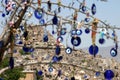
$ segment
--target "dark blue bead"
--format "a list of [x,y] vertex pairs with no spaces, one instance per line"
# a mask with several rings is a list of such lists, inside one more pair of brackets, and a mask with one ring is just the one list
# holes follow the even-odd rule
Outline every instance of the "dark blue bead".
[[20,26],[20,28],[23,32],[24,29],[24,26]]
[[60,77],[62,73],[61,70],[58,70],[58,76]]
[[9,15],[10,12],[8,11],[6,11],[6,15]]
[[56,50],[55,51],[56,55],[59,55],[61,51],[61,50],[60,46],[56,46]]
[[113,57],[116,57],[117,55],[117,50],[114,48],[113,47],[110,51],[110,55]]
[[86,32],[88,34],[90,31],[89,27],[88,29],[87,27],[85,30],[85,34]]
[[98,77],[100,76],[100,72],[96,72],[95,76]]
[[24,46],[23,47],[23,51],[25,52],[29,52],[30,49],[28,47]]
[[5,15],[6,14],[2,13],[2,17],[5,17]]
[[13,69],[14,67],[14,58],[12,57],[10,57],[9,64],[10,68]]
[[82,11],[85,12],[86,10],[86,6],[82,6]]
[[90,54],[95,56],[98,52],[99,50],[98,46],[94,45],[91,45],[89,48],[89,52]]
[[40,70],[39,72],[38,70],[38,75],[42,76],[43,72]]
[[79,37],[72,37],[71,40],[72,45],[77,46],[79,46],[81,42],[81,38]]
[[96,13],[96,6],[93,2],[91,9],[92,14],[95,15]]
[[85,22],[89,22],[90,20],[90,18],[85,18]]
[[36,11],[35,9],[34,14],[37,19],[41,19],[42,17],[42,13],[40,13],[37,9]]
[[106,70],[104,73],[105,80],[106,79],[111,80],[114,76],[114,72],[111,70]]
[[58,57],[57,56],[53,56],[53,59],[52,57],[53,62],[58,62]]
[[55,15],[52,20],[52,23],[55,25],[59,24],[58,23],[58,19],[56,15]]
[[55,34],[54,30],[53,29],[52,34]]
[[99,41],[100,44],[104,44],[105,43],[105,39],[104,38],[100,38]]
[[43,40],[44,42],[48,42],[48,36],[46,34],[43,38]]
[[63,58],[64,57],[60,56],[58,57],[58,61],[62,60]]

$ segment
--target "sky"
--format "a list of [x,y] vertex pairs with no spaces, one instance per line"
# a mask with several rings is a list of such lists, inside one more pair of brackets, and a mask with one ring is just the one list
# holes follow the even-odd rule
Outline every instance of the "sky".
[[[104,21],[106,21],[106,23],[111,25],[112,26],[120,27],[120,8],[119,10],[120,4],[119,6],[120,0],[107,0],[107,2],[103,2],[99,0],[86,0],[86,4],[90,9],[93,2],[94,3],[95,3],[97,8],[97,12],[94,17],[96,17],[101,20]],[[82,41],[80,47],[81,48],[88,47],[92,44],[91,41],[91,34],[85,34],[84,31],[85,28],[81,28],[81,29],[83,32],[84,33],[80,36]],[[99,35],[98,33],[97,36],[96,44],[100,47],[113,46],[114,44],[112,40],[107,40],[106,38],[106,43],[103,45],[101,45],[98,43]],[[73,11],[71,10],[62,8],[61,13],[59,15],[63,16],[70,15],[69,13],[73,13]],[[2,23],[5,19],[4,20],[1,16],[2,14],[0,13],[0,35],[2,32],[4,27]],[[39,24],[39,21],[33,17],[31,18],[33,19],[29,19],[30,21],[31,22],[35,24]],[[76,1],[74,0],[62,0],[62,3],[66,5],[67,5],[72,1]],[[85,17],[85,15],[84,15],[80,13],[79,12],[79,17],[78,21],[80,21],[84,19]],[[68,33],[66,36],[62,36],[65,38],[63,44],[67,44],[70,42],[66,43],[66,38],[68,38]],[[50,26],[46,28],[48,29],[46,30],[49,30],[51,34],[52,27]],[[70,27],[67,30],[69,31],[71,26],[70,25],[66,25],[62,27]],[[120,35],[119,37],[120,31],[117,31],[117,34],[120,41]],[[78,3],[77,2],[74,6],[74,7],[78,7]],[[51,0],[52,2],[56,2],[58,0]],[[0,6],[0,11],[4,11],[3,10]],[[52,8],[57,8],[53,6],[52,6]],[[52,19],[52,17],[49,17],[49,19]],[[43,4],[42,6],[47,6]],[[81,1],[82,3],[82,0],[78,0]],[[56,36],[57,35],[53,36],[56,37]],[[71,46],[71,44],[68,45]],[[6,19],[8,18],[7,16]]]

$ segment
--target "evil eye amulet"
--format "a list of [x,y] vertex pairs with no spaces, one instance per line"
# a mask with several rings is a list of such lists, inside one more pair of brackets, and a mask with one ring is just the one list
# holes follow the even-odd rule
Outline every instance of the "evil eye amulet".
[[116,57],[117,55],[117,50],[114,48],[113,47],[110,51],[110,55],[113,57]]
[[65,51],[67,54],[71,54],[72,50],[70,47],[67,47],[65,50]]

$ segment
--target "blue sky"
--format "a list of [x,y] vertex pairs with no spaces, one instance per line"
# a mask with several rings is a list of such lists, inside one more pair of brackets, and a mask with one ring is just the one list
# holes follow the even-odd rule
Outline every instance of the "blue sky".
[[[103,20],[104,21],[106,20],[107,22],[105,23],[108,23],[113,26],[116,25],[114,26],[120,27],[120,19],[119,21],[120,17],[120,9],[119,11],[120,4],[119,6],[120,0],[108,0],[108,2],[104,2],[97,0],[86,0],[86,4],[90,9],[93,2],[94,3],[95,3],[97,8],[97,12],[95,16],[96,17],[99,19]],[[80,47],[88,47],[92,44],[91,42],[90,33],[89,35],[85,34],[84,33],[81,37],[82,41],[81,45],[83,45]],[[99,45],[101,47],[114,45],[113,41],[111,40],[106,40],[106,43],[104,45],[100,45],[98,42],[98,38],[99,38],[98,36],[96,41],[98,46]],[[63,16],[66,15],[64,14],[69,15],[68,13],[73,13],[73,11],[66,10],[62,8],[62,11],[64,11],[60,14],[59,15]],[[1,14],[0,12],[0,18],[1,18],[0,21],[0,33],[1,35],[1,33],[3,29],[4,28],[1,28],[2,27],[3,27],[1,23],[4,19],[1,17]],[[67,5],[68,4],[72,1],[76,1],[74,0],[62,0],[63,4]],[[79,16],[78,22],[79,21],[85,18],[85,16],[81,14]],[[119,37],[120,31],[117,31],[117,33],[120,41],[120,35]],[[77,2],[74,6],[74,7],[78,7],[78,6]],[[36,19],[30,19],[31,22],[33,22]],[[58,0],[50,0],[55,2]],[[83,33],[84,32],[84,28],[82,28]],[[48,29],[49,30],[51,30],[50,26]],[[0,6],[0,10],[4,10],[1,8]],[[39,23],[34,23],[34,24],[38,24]],[[62,36],[64,37],[68,36],[66,35],[67,36]],[[66,42],[62,42],[65,43],[66,45]],[[99,36],[99,35],[100,34],[96,35]],[[81,1],[83,0],[78,0]],[[44,6],[46,5],[41,5]],[[66,25],[69,26],[71,25]],[[53,6],[52,8],[54,8]],[[37,22],[37,20],[35,21]]]

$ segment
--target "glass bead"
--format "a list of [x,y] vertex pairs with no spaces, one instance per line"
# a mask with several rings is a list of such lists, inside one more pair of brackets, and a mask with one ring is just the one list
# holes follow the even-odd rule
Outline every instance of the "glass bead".
[[114,76],[114,72],[111,70],[106,70],[104,73],[105,80],[106,79],[111,80]]
[[77,46],[79,46],[81,42],[81,38],[79,37],[72,37],[71,40],[72,45]]
[[110,55],[113,57],[116,57],[117,55],[117,50],[114,48],[113,47],[110,51]]
[[43,74],[44,73],[40,70],[39,72],[38,70],[38,75],[42,76]]
[[105,39],[104,38],[100,38],[99,41],[100,44],[104,44],[105,43]]
[[86,34],[90,33],[90,29],[88,28],[86,28],[85,31]]
[[91,45],[89,48],[89,52],[90,54],[95,56],[98,52],[99,50],[98,46],[94,45]]
[[36,10],[35,9],[34,14],[37,19],[41,19],[42,17],[42,13],[40,11]]
[[96,13],[96,6],[93,2],[91,9],[92,14],[95,15]]
[[71,54],[72,50],[70,47],[67,47],[65,50],[65,51],[67,54]]

